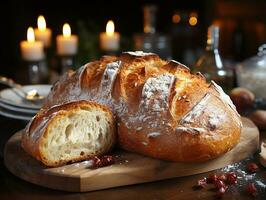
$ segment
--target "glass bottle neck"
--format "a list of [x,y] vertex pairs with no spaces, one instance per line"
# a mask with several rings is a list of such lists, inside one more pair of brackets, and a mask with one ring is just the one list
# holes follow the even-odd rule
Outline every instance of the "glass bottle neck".
[[218,43],[207,43],[206,50],[209,51],[215,51],[213,52],[218,53]]
[[213,25],[208,28],[207,43],[206,50],[212,51],[215,50],[218,52],[219,38],[219,27]]
[[222,71],[223,65],[221,58],[219,54],[218,48],[219,42],[219,27],[217,26],[213,25],[208,28],[207,43],[206,50],[209,54],[209,56],[213,58],[215,63],[216,68]]
[[144,33],[154,34],[156,31],[156,13],[157,7],[153,5],[147,5],[149,6],[144,6],[143,11],[144,9]]

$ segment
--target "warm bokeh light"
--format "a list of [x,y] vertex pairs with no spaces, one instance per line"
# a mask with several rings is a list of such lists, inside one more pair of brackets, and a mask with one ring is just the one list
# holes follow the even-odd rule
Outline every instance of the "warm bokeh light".
[[63,36],[66,37],[70,37],[71,35],[71,29],[69,24],[67,23],[66,22],[63,26]]
[[28,42],[34,42],[35,41],[35,37],[33,28],[31,27],[30,26],[27,30],[27,38]]
[[37,20],[37,25],[39,30],[41,31],[45,31],[46,29],[46,22],[44,16],[40,15]]
[[197,23],[197,18],[195,17],[190,17],[189,22],[189,23],[191,26],[195,26]]
[[197,17],[198,17],[197,13],[194,13],[194,12],[190,14],[189,20],[189,24],[192,26],[198,25],[197,24],[198,20]]
[[107,23],[106,28],[106,33],[108,36],[112,36],[114,34],[115,28],[114,22],[111,20],[110,19]]
[[181,18],[179,14],[174,14],[172,17],[172,22],[176,24],[180,22],[181,20]]
[[221,21],[219,20],[215,20],[212,22],[212,26],[213,25],[220,27],[221,27]]

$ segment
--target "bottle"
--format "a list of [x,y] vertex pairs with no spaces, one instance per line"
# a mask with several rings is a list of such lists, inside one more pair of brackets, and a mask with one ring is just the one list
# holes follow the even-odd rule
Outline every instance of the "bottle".
[[156,27],[156,18],[157,6],[153,5],[147,5],[143,7],[143,17],[144,21],[143,26],[143,33],[134,34],[135,51],[136,50],[141,50],[145,52],[150,52],[158,54],[161,57],[165,59],[171,59],[172,57],[171,40],[169,36],[165,34],[159,33],[157,32]]
[[207,41],[207,45],[205,51],[205,53],[199,59],[196,63],[196,66],[195,71],[199,71],[200,72],[206,77],[207,81],[209,81],[213,80],[225,90],[225,92],[229,92],[231,88],[232,90],[233,84],[233,72],[230,70],[225,68],[221,59],[218,48],[219,42],[219,27],[214,25],[212,25],[208,28]]
[[156,31],[156,17],[157,7],[154,5],[147,5],[143,7],[143,15],[144,21],[143,28],[143,32],[147,34],[154,34]]
[[234,57],[236,61],[240,62],[241,60],[241,63],[246,56],[245,55],[246,43],[246,39],[245,32],[243,28],[243,22],[241,21],[240,20],[237,24],[237,25],[234,32],[233,33],[233,39],[232,44],[234,51]]

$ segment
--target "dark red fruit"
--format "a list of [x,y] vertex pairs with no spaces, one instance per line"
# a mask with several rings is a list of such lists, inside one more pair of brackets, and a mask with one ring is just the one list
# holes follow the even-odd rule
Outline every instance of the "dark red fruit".
[[227,183],[231,185],[238,183],[237,182],[237,177],[235,173],[233,172],[229,172],[227,175]]
[[221,188],[225,188],[226,186],[224,182],[220,180],[217,179],[214,183],[215,188],[218,190]]
[[197,181],[197,187],[202,188],[204,188],[207,184],[207,180],[208,179],[204,178]]
[[224,181],[224,183],[227,179],[226,175],[225,174],[221,174],[218,176],[218,180]]
[[247,168],[247,170],[251,173],[255,173],[259,167],[258,168],[257,164],[253,163],[248,163]]
[[256,197],[258,193],[254,183],[248,183],[247,188],[246,186],[246,191],[251,195],[255,197],[255,195]]
[[114,160],[112,156],[104,155],[106,156],[99,157],[95,156],[92,160],[93,160],[93,166],[91,167],[95,168],[98,168],[110,165],[114,163]]
[[227,187],[223,188],[225,187],[221,187],[217,192],[216,195],[218,198],[222,198],[226,191]]
[[207,179],[207,183],[214,183],[217,179],[217,175],[215,174],[210,174]]

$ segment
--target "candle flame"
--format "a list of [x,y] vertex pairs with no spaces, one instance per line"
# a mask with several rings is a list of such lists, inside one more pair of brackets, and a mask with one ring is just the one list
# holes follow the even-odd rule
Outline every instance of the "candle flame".
[[46,23],[45,19],[43,15],[40,15],[37,20],[38,29],[41,31],[45,31],[46,29]]
[[107,23],[106,28],[106,33],[108,36],[112,36],[114,33],[115,29],[114,22],[111,20],[110,19]]
[[63,26],[63,36],[66,37],[70,37],[71,35],[71,29],[69,24],[67,23],[66,22]]
[[34,42],[35,41],[35,37],[33,28],[31,27],[30,26],[27,30],[27,38],[28,42]]

